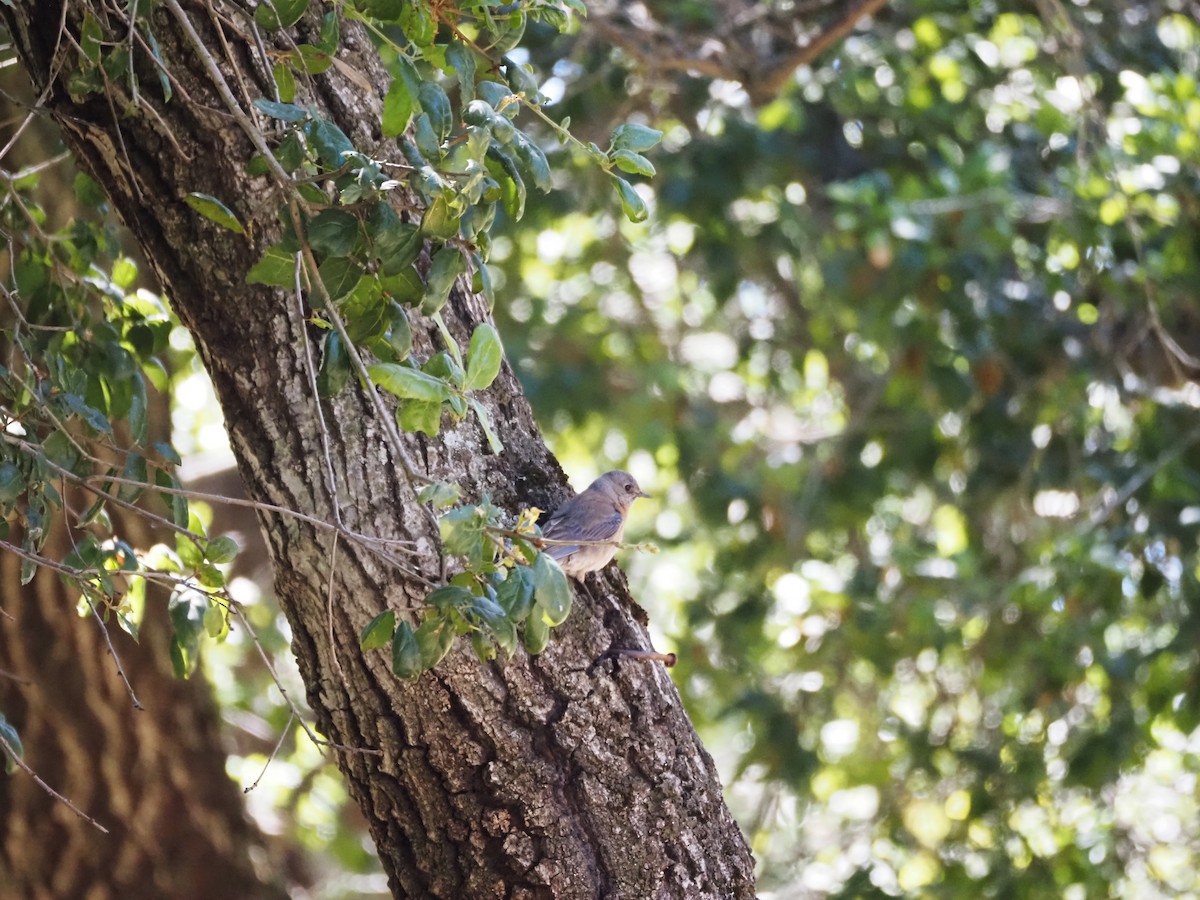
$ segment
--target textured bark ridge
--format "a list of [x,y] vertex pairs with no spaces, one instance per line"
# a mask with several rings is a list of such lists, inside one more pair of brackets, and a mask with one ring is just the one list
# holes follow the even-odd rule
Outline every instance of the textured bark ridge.
[[[460,647],[432,671],[408,683],[393,676],[385,652],[361,653],[358,631],[383,608],[415,609],[429,588],[364,548],[292,518],[267,514],[261,519],[277,574],[276,585],[319,727],[338,744],[382,750],[382,756],[339,752],[338,760],[369,823],[396,896],[462,898],[724,898],[753,896],[752,862],[744,840],[724,805],[713,762],[700,745],[667,673],[657,664],[592,665],[611,646],[645,646],[622,577],[592,577],[545,653],[484,664]],[[401,557],[436,580],[438,543],[431,518],[396,465],[370,402],[355,384],[319,407],[312,389],[310,348],[316,339],[295,296],[244,284],[244,275],[277,233],[278,192],[244,171],[253,147],[225,106],[168,3],[152,13],[153,30],[177,87],[171,103],[143,95],[135,107],[123,96],[75,103],[57,81],[46,99],[84,165],[108,190],[194,337],[213,378],[249,496],[343,524],[359,533],[413,541],[414,554]],[[483,497],[513,511],[531,503],[549,509],[565,494],[564,476],[542,441],[519,385],[508,366],[484,398],[506,450],[492,456],[477,422],[470,418],[435,441],[405,434],[406,452],[423,474],[459,484],[466,499]],[[366,152],[397,156],[378,142],[379,100],[384,85],[362,33],[346,24],[339,65],[313,80],[316,104]],[[270,92],[235,8],[189,1],[182,7],[243,106]],[[45,87],[61,9],[27,0],[4,12],[23,62]],[[184,205],[191,190],[216,195],[247,224],[247,238],[220,229]],[[464,347],[472,327],[488,315],[479,299],[458,289],[442,314]],[[70,2],[66,28],[76,34],[85,9],[109,24],[99,3]],[[441,348],[435,329],[414,326],[418,357]],[[299,24],[297,42],[313,38],[314,20]],[[378,87],[367,97],[359,84],[363,74]]]

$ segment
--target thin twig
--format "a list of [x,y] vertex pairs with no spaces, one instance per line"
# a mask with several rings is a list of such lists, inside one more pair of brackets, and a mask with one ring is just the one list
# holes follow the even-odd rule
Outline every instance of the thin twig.
[[39,786],[52,797],[62,803],[82,819],[89,823],[103,833],[108,834],[108,830],[95,819],[84,812],[67,798],[55,791],[28,766],[2,734],[0,734],[0,747],[5,751],[15,764],[29,775],[34,781]]
[[338,547],[338,536],[336,532],[332,535],[332,544],[330,552],[329,575],[327,590],[327,621],[328,637],[335,666],[338,674],[344,677],[344,672],[341,665],[337,647],[334,637],[333,614],[334,578],[336,571],[336,567]]
[[275,746],[263,767],[259,775],[252,784],[245,788],[242,793],[247,794],[256,788],[260,783],[271,763],[276,757],[281,747],[289,732],[291,726],[296,720],[296,714],[293,708],[289,713],[289,719],[282,730],[279,738]]
[[113,659],[116,669],[126,688],[135,709],[142,710],[144,708],[137,696],[123,668],[122,664],[113,644],[106,625],[102,620],[86,590],[83,590],[81,595],[89,607],[99,627],[109,652]]
[[235,613],[250,636],[274,683],[309,739],[318,747],[328,747],[348,753],[358,753],[382,756],[382,751],[374,748],[360,748],[343,745],[318,737],[310,728],[281,681],[267,653],[239,603],[230,599],[230,609]]

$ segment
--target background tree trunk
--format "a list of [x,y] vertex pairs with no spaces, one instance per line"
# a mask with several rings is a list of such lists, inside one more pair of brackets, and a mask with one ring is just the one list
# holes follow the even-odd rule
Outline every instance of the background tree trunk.
[[[414,609],[428,590],[426,582],[385,563],[358,543],[339,541],[295,518],[263,513],[262,523],[276,568],[276,592],[293,630],[293,644],[321,730],[337,743],[382,753],[339,753],[338,761],[367,819],[397,897],[753,897],[752,863],[744,840],[724,805],[712,760],[702,749],[666,672],[657,665],[592,666],[607,649],[645,642],[620,577],[593,578],[544,654],[483,664],[460,647],[434,670],[413,681],[398,680],[383,652],[361,653],[358,631],[383,608]],[[254,147],[222,99],[183,23],[186,17],[249,116],[253,97],[272,95],[238,10],[222,3],[159,4],[149,19],[176,89],[170,104],[144,89],[135,104],[124,83],[109,82],[109,96],[74,99],[54,76],[56,47],[70,68],[72,44],[59,41],[60,9],[27,0],[3,10],[22,60],[84,167],[106,188],[196,341],[215,384],[248,494],[370,535],[414,541],[413,563],[431,580],[440,577],[436,525],[398,468],[368,397],[354,385],[320,408],[312,387],[310,347],[317,336],[295,296],[245,284],[245,273],[277,235],[278,191],[245,171]],[[531,503],[547,509],[564,495],[564,477],[539,436],[519,385],[508,368],[483,398],[506,449],[492,456],[474,418],[451,428],[437,441],[405,434],[405,451],[426,476],[459,484],[468,501],[484,497],[512,511]],[[385,82],[363,33],[343,22],[341,65],[314,79],[310,102],[344,130],[363,152],[396,156],[379,145],[379,97]],[[221,229],[191,210],[182,199],[193,190],[218,196],[247,226],[247,238]],[[89,10],[111,42],[123,41],[130,27],[96,2],[68,2],[65,29],[76,37]],[[488,313],[479,298],[457,290],[442,314],[461,343]],[[415,353],[428,356],[438,345],[436,329],[414,321]],[[297,42],[316,39],[312,14],[297,25]],[[139,57],[143,86],[156,83],[156,69]],[[360,82],[363,73],[378,87],[366,96]]]
[[[0,708],[21,734],[27,761],[44,780],[108,829],[104,835],[20,773],[0,778],[0,895],[34,900],[70,898],[208,898],[227,896],[282,899],[288,895],[279,882],[264,882],[254,864],[268,865],[261,837],[247,821],[240,792],[224,771],[225,756],[215,704],[203,677],[183,681],[173,677],[169,651],[171,633],[164,594],[151,588],[138,644],[112,623],[107,633],[143,708],[137,711],[113,661],[97,618],[78,616],[75,597],[56,574],[42,568],[28,586],[20,586],[20,560],[10,553],[0,555],[0,590],[4,599],[0,633]],[[114,509],[114,527],[136,546],[148,534],[138,517]],[[61,521],[47,543],[47,554],[62,556],[71,549]]]

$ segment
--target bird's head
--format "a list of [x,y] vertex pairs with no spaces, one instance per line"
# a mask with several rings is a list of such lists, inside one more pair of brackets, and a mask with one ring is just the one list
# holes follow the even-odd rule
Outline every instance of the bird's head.
[[589,488],[614,502],[621,510],[627,510],[637,498],[651,496],[641,490],[635,478],[627,472],[620,470],[612,470],[599,477]]

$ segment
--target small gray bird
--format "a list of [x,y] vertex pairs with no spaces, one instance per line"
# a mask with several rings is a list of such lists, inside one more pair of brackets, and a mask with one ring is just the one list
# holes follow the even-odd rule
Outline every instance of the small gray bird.
[[569,577],[581,578],[587,573],[601,569],[612,559],[617,549],[615,543],[621,540],[630,506],[637,498],[651,496],[641,490],[635,478],[625,471],[613,470],[602,475],[580,494],[560,505],[542,528],[542,536],[557,541],[593,541],[614,543],[576,544],[548,544],[545,549]]

